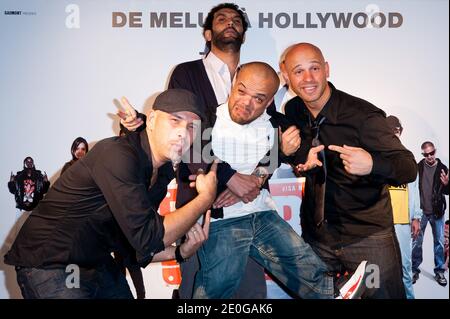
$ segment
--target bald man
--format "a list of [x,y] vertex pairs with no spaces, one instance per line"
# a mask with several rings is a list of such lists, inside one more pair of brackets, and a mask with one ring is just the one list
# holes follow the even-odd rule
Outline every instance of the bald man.
[[[404,147],[388,126],[385,112],[366,101],[338,90],[328,80],[330,69],[320,49],[310,43],[300,43],[293,46],[286,55],[284,73],[297,96],[286,104],[286,116],[300,129],[301,147],[291,156],[292,164],[297,165],[297,171],[307,176],[306,189],[301,209],[302,236],[335,273],[353,271],[361,260],[367,260],[373,264],[371,285],[362,297],[383,298],[406,298],[403,284],[400,252],[393,225],[392,209],[387,185],[400,185],[415,181],[417,169],[413,154]],[[313,147],[321,149],[316,159],[322,165],[303,165],[307,158],[307,151]]]
[[[252,258],[276,277],[290,290],[301,298],[334,298],[333,279],[328,275],[326,266],[296,232],[277,214],[275,204],[267,190],[263,188],[254,201],[246,201],[227,189],[217,199],[214,204],[214,208],[223,208],[223,218],[212,218],[208,240],[198,252],[200,268],[196,276],[194,291],[194,298],[207,298],[220,299],[231,298],[235,293],[244,274],[248,258]],[[213,127],[211,144],[214,155],[230,164],[233,169],[242,174],[255,174],[260,177],[261,186],[266,181],[269,171],[261,170],[264,157],[270,152],[269,162],[278,160],[277,142],[275,138],[278,133],[271,122],[266,110],[271,103],[279,85],[279,79],[276,73],[267,63],[253,62],[243,65],[238,72],[227,103],[220,105],[217,109],[217,118]],[[356,296],[360,290],[362,280],[354,280],[359,284],[346,286],[353,289],[339,292],[347,298]],[[360,270],[353,278],[362,275]],[[365,262],[360,267],[364,270]]]

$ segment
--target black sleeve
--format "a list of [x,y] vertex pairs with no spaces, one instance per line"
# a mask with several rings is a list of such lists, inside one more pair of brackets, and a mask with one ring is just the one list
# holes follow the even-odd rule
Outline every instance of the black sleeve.
[[400,185],[409,183],[414,181],[417,175],[417,165],[413,154],[403,146],[398,138],[393,134],[386,121],[386,119],[382,111],[368,111],[365,121],[362,121],[360,128],[360,140],[362,148],[371,154],[373,161],[372,171],[370,175],[376,180],[391,185]]
[[137,260],[139,264],[144,266],[150,262],[154,255],[164,249],[164,245],[163,241],[164,233],[163,217],[159,215],[155,209],[146,186],[139,171],[140,164],[138,157],[132,150],[125,147],[109,148],[107,155],[97,161],[92,174],[95,181],[102,192],[111,210],[113,215],[125,236],[131,245],[136,251]]
[[301,142],[300,147],[295,154],[290,156],[286,156],[282,154],[281,160],[285,163],[293,165],[297,165],[301,163],[306,163],[308,153],[311,147],[312,138],[305,129],[301,127],[296,123],[295,118],[298,116],[295,104],[293,100],[289,101],[285,108],[286,116],[285,116],[290,126],[294,125],[300,130],[300,134]]
[[177,65],[179,66],[176,66],[169,80],[168,87],[168,89],[185,89],[191,92],[195,92],[195,91],[192,85],[192,80],[188,78],[189,74],[189,71],[184,69],[186,68],[182,65]]
[[229,164],[225,162],[220,162],[217,169],[217,173],[218,185],[221,186],[226,186],[226,185],[231,178],[236,172],[236,170],[232,169],[230,165]]
[[295,154],[290,156],[286,156],[281,150],[281,140],[280,131],[282,132],[286,131],[290,127],[296,124],[290,119],[293,118],[286,115],[276,111],[270,113],[271,117],[270,121],[275,129],[276,133],[275,139],[276,143],[274,143],[272,150],[265,156],[273,155],[276,151],[278,154],[278,163],[276,168],[282,163],[290,164],[294,162],[295,158]]
[[[447,185],[443,187],[443,194],[448,195],[449,195],[449,184],[447,184]],[[442,163],[444,171],[447,175],[448,173],[448,168],[443,164]]]
[[48,181],[43,181],[43,187],[42,194],[48,193],[47,192],[50,186],[50,182]]
[[275,105],[273,101],[272,104],[268,107],[267,112],[267,114],[271,116],[271,122],[278,127],[280,127],[282,131],[283,132],[290,127],[290,126],[295,125],[293,121],[289,120],[291,119],[286,115],[280,112],[276,111]]
[[15,181],[12,181],[8,182],[8,188],[10,193],[15,194],[16,192],[16,183]]

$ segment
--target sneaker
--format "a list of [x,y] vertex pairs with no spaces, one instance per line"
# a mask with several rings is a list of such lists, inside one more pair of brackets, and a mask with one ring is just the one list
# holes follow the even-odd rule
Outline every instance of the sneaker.
[[434,279],[435,277],[436,282],[440,285],[445,287],[447,285],[447,281],[443,273],[439,272],[440,273],[436,273]]
[[367,261],[362,261],[359,265],[355,271],[351,276],[339,290],[338,296],[334,299],[356,299],[360,297],[363,293],[366,287],[365,283],[366,273]]
[[414,272],[413,275],[412,280],[412,282],[414,285],[419,278],[419,274],[418,272]]

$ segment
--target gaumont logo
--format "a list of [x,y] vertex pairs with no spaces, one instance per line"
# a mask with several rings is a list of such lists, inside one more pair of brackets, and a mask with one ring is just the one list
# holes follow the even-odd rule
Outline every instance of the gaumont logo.
[[4,11],[4,14],[7,15],[21,15],[22,13],[22,11],[15,11],[12,10],[8,11]]
[[[376,5],[368,5],[363,10],[356,12],[350,12],[346,11],[338,12],[334,11],[316,12],[284,11],[286,12],[256,12],[247,17],[251,27],[273,29],[271,28],[285,29],[289,28],[294,29],[323,29],[327,28],[342,29],[354,28],[358,29],[369,28],[398,28],[402,26],[404,18],[402,14],[398,12],[384,12]],[[112,28],[148,28],[153,29],[182,28],[193,28],[202,27],[206,14],[202,12],[174,11],[151,12],[131,11],[127,12],[119,11],[114,11],[112,14]]]
[[4,15],[13,16],[20,16],[35,15],[38,13],[29,11],[15,10],[5,10],[4,13]]

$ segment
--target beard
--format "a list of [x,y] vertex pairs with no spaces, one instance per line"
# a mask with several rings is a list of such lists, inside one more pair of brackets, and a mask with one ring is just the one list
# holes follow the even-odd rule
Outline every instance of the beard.
[[[241,125],[245,125],[251,123],[255,118],[250,115],[244,115],[238,113],[241,113],[244,108],[247,113],[247,109],[244,107],[240,106],[240,107],[235,105],[229,112],[230,117],[232,120],[234,122]],[[241,111],[241,112],[235,112],[236,109],[240,109]]]
[[[212,32],[212,43],[218,48],[222,51],[226,51],[231,50],[234,52],[239,52],[240,48],[243,43],[243,34],[239,33],[237,30],[232,27],[231,27],[224,29],[222,32],[218,33]],[[231,30],[235,31],[236,37],[227,37],[226,38],[225,33]]]
[[181,149],[179,143],[174,143],[176,144],[171,145],[168,156],[173,165],[176,166],[180,163],[186,153],[189,154],[188,149],[189,151],[190,145],[191,144],[187,143],[181,143]]
[[171,161],[173,166],[176,167],[178,166],[182,159],[182,156],[174,152],[173,151],[170,155],[170,161]]
[[239,116],[233,115],[235,114],[230,114],[230,116],[233,122],[237,123],[238,124],[243,125],[250,124],[248,123],[252,122],[252,120],[246,119]]

